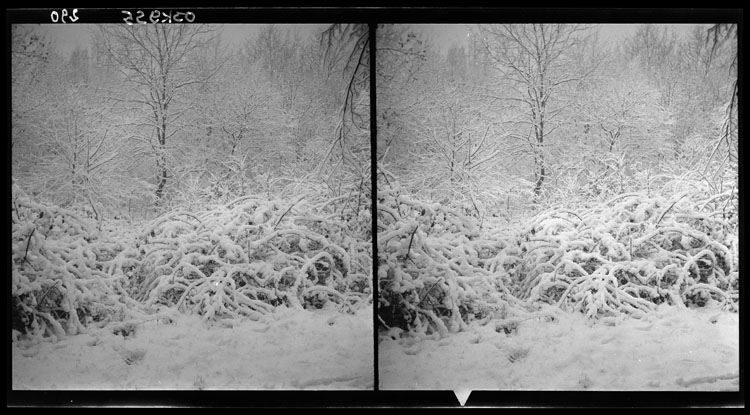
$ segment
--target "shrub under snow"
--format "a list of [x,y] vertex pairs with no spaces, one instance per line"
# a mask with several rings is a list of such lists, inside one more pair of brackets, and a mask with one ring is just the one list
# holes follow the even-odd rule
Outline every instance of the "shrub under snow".
[[11,284],[13,329],[38,336],[62,337],[66,334],[75,334],[91,323],[105,323],[113,319],[121,320],[138,312],[139,305],[128,298],[124,288],[124,271],[131,264],[126,260],[115,260],[126,250],[125,245],[108,238],[96,229],[94,224],[69,210],[37,203],[24,194],[14,183],[12,207],[12,277]]
[[666,302],[671,304],[703,306],[710,300],[718,301],[725,309],[736,310],[738,306],[738,256],[736,231],[731,223],[706,208],[706,201],[690,201],[685,194],[668,199],[633,193],[619,196],[592,208],[576,212],[564,209],[551,209],[536,216],[519,235],[524,256],[525,275],[519,282],[516,294],[525,299],[550,303],[584,312],[590,317],[611,316],[623,313],[637,317],[652,310],[655,304]]
[[370,294],[371,256],[369,242],[357,240],[335,209],[336,203],[312,203],[300,198],[293,202],[279,200],[269,201],[251,197],[243,197],[216,209],[196,215],[188,212],[172,212],[149,223],[137,240],[143,257],[138,275],[133,282],[135,298],[149,304],[161,303],[201,314],[207,318],[217,316],[256,318],[282,304],[293,308],[321,307],[331,300],[347,311],[367,300]]
[[621,195],[597,206],[576,210],[552,208],[540,213],[516,233],[477,229],[470,219],[439,204],[420,202],[387,186],[381,186],[378,205],[379,317],[382,328],[443,335],[463,329],[470,320],[493,317],[498,319],[497,327],[509,330],[513,323],[528,318],[552,318],[561,309],[576,310],[594,320],[625,315],[640,317],[662,302],[685,306],[703,306],[710,301],[718,302],[724,309],[738,310],[738,248],[736,222],[723,216],[720,208],[733,195],[727,194],[705,200],[690,199],[685,193],[669,199],[635,193]]
[[[174,311],[198,313],[208,320],[237,317],[257,318],[275,307],[320,308],[331,302],[342,311],[352,311],[371,302],[371,245],[369,239],[370,213],[364,204],[354,203],[346,197],[329,200],[309,196],[290,201],[243,197],[209,211],[197,213],[184,211],[170,212],[156,219],[137,232],[98,230],[95,224],[71,211],[34,202],[15,183],[13,188],[12,295],[13,329],[32,337],[60,337],[81,332],[88,325],[119,321],[136,324],[149,319],[166,318]],[[166,307],[171,308],[166,313],[154,314]]]
[[378,196],[378,264],[379,303],[378,312],[380,323],[386,327],[425,333],[435,331],[443,335],[463,329],[470,320],[488,318],[499,313],[504,316],[514,311],[522,312],[520,302],[512,296],[508,288],[507,268],[513,266],[512,260],[506,262],[499,254],[511,246],[501,239],[481,237],[478,229],[469,219],[457,211],[440,205],[421,202],[399,192],[381,187]]

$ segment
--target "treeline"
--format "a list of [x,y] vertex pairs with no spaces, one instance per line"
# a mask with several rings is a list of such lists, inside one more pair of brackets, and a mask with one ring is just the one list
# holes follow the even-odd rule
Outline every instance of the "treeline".
[[461,207],[478,217],[534,210],[561,202],[579,204],[605,200],[614,195],[637,190],[667,196],[686,189],[718,195],[737,186],[736,25],[697,25],[679,33],[671,26],[643,25],[618,45],[605,43],[596,25],[478,25],[470,26],[468,46],[440,50],[407,26],[382,25],[378,30],[378,159],[408,190],[425,198]]
[[[359,184],[362,171],[351,166],[369,165],[369,134],[345,114],[362,113],[362,101],[370,102],[367,88],[352,89],[352,79],[370,73],[361,69],[355,74],[349,55],[367,46],[357,42],[362,29],[355,25],[321,26],[304,37],[291,27],[269,25],[261,27],[237,46],[224,42],[220,25],[95,25],[91,30],[92,44],[76,48],[70,55],[61,54],[50,40],[34,25],[14,25],[12,29],[12,130],[13,178],[34,198],[65,207],[83,207],[96,217],[119,215],[142,216],[169,208],[220,203],[245,194],[277,195],[301,187],[318,187],[333,194],[352,181]],[[353,162],[345,163],[335,146],[345,146]]]

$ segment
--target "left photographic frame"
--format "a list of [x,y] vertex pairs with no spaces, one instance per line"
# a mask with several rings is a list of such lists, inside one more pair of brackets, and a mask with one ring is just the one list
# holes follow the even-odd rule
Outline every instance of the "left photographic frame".
[[[10,20],[11,104],[12,246],[10,295],[12,390],[342,390],[371,391],[374,387],[372,218],[371,211],[368,24],[285,22],[275,14],[270,22],[237,23],[237,13],[211,11],[211,19],[192,10],[59,11],[54,25],[52,10],[21,12]],[[62,15],[77,22],[62,25]]]

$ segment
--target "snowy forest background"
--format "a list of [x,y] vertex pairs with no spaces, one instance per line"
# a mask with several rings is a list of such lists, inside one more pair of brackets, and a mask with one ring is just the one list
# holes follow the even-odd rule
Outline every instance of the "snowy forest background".
[[736,120],[736,29],[731,25],[696,25],[677,31],[674,25],[640,25],[632,35],[616,43],[602,41],[597,25],[489,25],[467,26],[469,42],[458,41],[451,47],[430,44],[423,34],[407,26],[382,25],[378,31],[378,159],[414,193],[442,203],[450,203],[477,217],[500,216],[508,218],[562,202],[572,205],[638,190],[669,196],[691,186],[709,196],[736,188],[737,159]]
[[[269,195],[304,187],[340,196],[348,183],[360,184],[363,168],[369,167],[369,97],[361,53],[366,39],[366,28],[307,29],[302,37],[294,27],[267,25],[240,43],[222,40],[221,26],[136,26],[102,25],[90,28],[93,45],[79,46],[68,55],[59,55],[52,39],[43,37],[31,26],[13,26],[13,177],[32,195],[38,195],[62,207],[85,206],[96,217],[150,218],[168,208],[200,206],[206,202],[230,201],[235,196],[253,193]],[[359,78],[351,79],[355,68]]]
[[[641,25],[618,42],[608,42],[599,25],[545,24],[494,25],[434,26],[431,33],[443,33],[436,43],[420,25],[379,25],[377,33],[377,109],[378,318],[381,387],[388,389],[656,389],[713,388],[736,391],[738,383],[737,312],[739,305],[737,75],[737,34],[735,25]],[[716,316],[703,313],[718,310],[725,325],[719,330]],[[694,338],[705,341],[696,360]]]

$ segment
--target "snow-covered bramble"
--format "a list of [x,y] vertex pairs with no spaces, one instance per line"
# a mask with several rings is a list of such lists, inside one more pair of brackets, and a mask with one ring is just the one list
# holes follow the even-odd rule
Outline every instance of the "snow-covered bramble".
[[249,196],[238,198],[224,205],[199,213],[181,210],[168,212],[148,223],[139,231],[112,228],[112,223],[95,224],[72,211],[34,202],[15,184],[13,190],[13,265],[12,274],[13,328],[31,336],[55,338],[80,332],[89,324],[127,319],[137,323],[165,305],[174,309],[198,313],[210,321],[224,317],[258,317],[281,305],[303,309],[333,305],[342,311],[351,312],[372,302],[370,220],[368,205],[353,193],[340,198],[328,199],[314,192],[290,200],[268,200]]
[[652,197],[639,193],[622,194],[604,203],[574,210],[562,207],[549,208],[539,213],[519,229],[477,228],[472,219],[439,203],[428,203],[416,199],[389,182],[383,184],[378,196],[379,316],[383,330],[396,328],[414,333],[447,333],[461,330],[474,319],[495,318],[497,328],[505,329],[514,322],[537,317],[553,317],[560,309],[581,312],[594,321],[604,318],[626,315],[640,317],[652,312],[660,302],[682,306],[702,306],[713,300],[725,309],[736,311],[738,307],[738,256],[736,230],[719,208],[727,205],[726,196],[722,204],[714,198],[702,199],[693,194],[678,194],[670,198]]
[[297,308],[320,308],[330,301],[346,311],[368,302],[371,295],[371,255],[370,244],[353,233],[336,209],[338,202],[309,196],[290,201],[242,197],[217,208],[198,214],[175,212],[164,215],[146,226],[138,239],[143,246],[142,279],[135,281],[135,297],[149,305],[160,303],[197,313],[208,319],[244,316],[255,319],[281,305]]
[[445,334],[465,329],[470,321],[488,318],[498,313],[510,313],[521,306],[506,287],[510,274],[517,264],[514,247],[499,238],[488,238],[462,213],[435,203],[422,202],[390,187],[382,186],[378,194],[378,269],[379,301],[378,311],[381,327],[386,330],[396,327],[412,332]]
[[14,184],[12,191],[12,264],[11,287],[13,329],[32,337],[45,337],[58,338],[79,333],[89,324],[103,324],[112,319],[119,319],[138,306],[129,302],[122,284],[125,277],[123,270],[137,265],[138,261],[128,258],[127,247],[97,230],[94,223],[67,209],[35,202]]
[[649,312],[659,303],[702,306],[713,299],[726,309],[737,310],[738,261],[736,249],[736,234],[730,231],[730,224],[716,215],[701,210],[706,201],[692,201],[683,194],[671,198],[651,197],[638,193],[621,195],[592,208],[579,210],[551,209],[538,214],[521,233],[525,275],[519,285],[517,295],[529,301],[551,303],[583,312],[591,318],[626,314],[637,317]]

